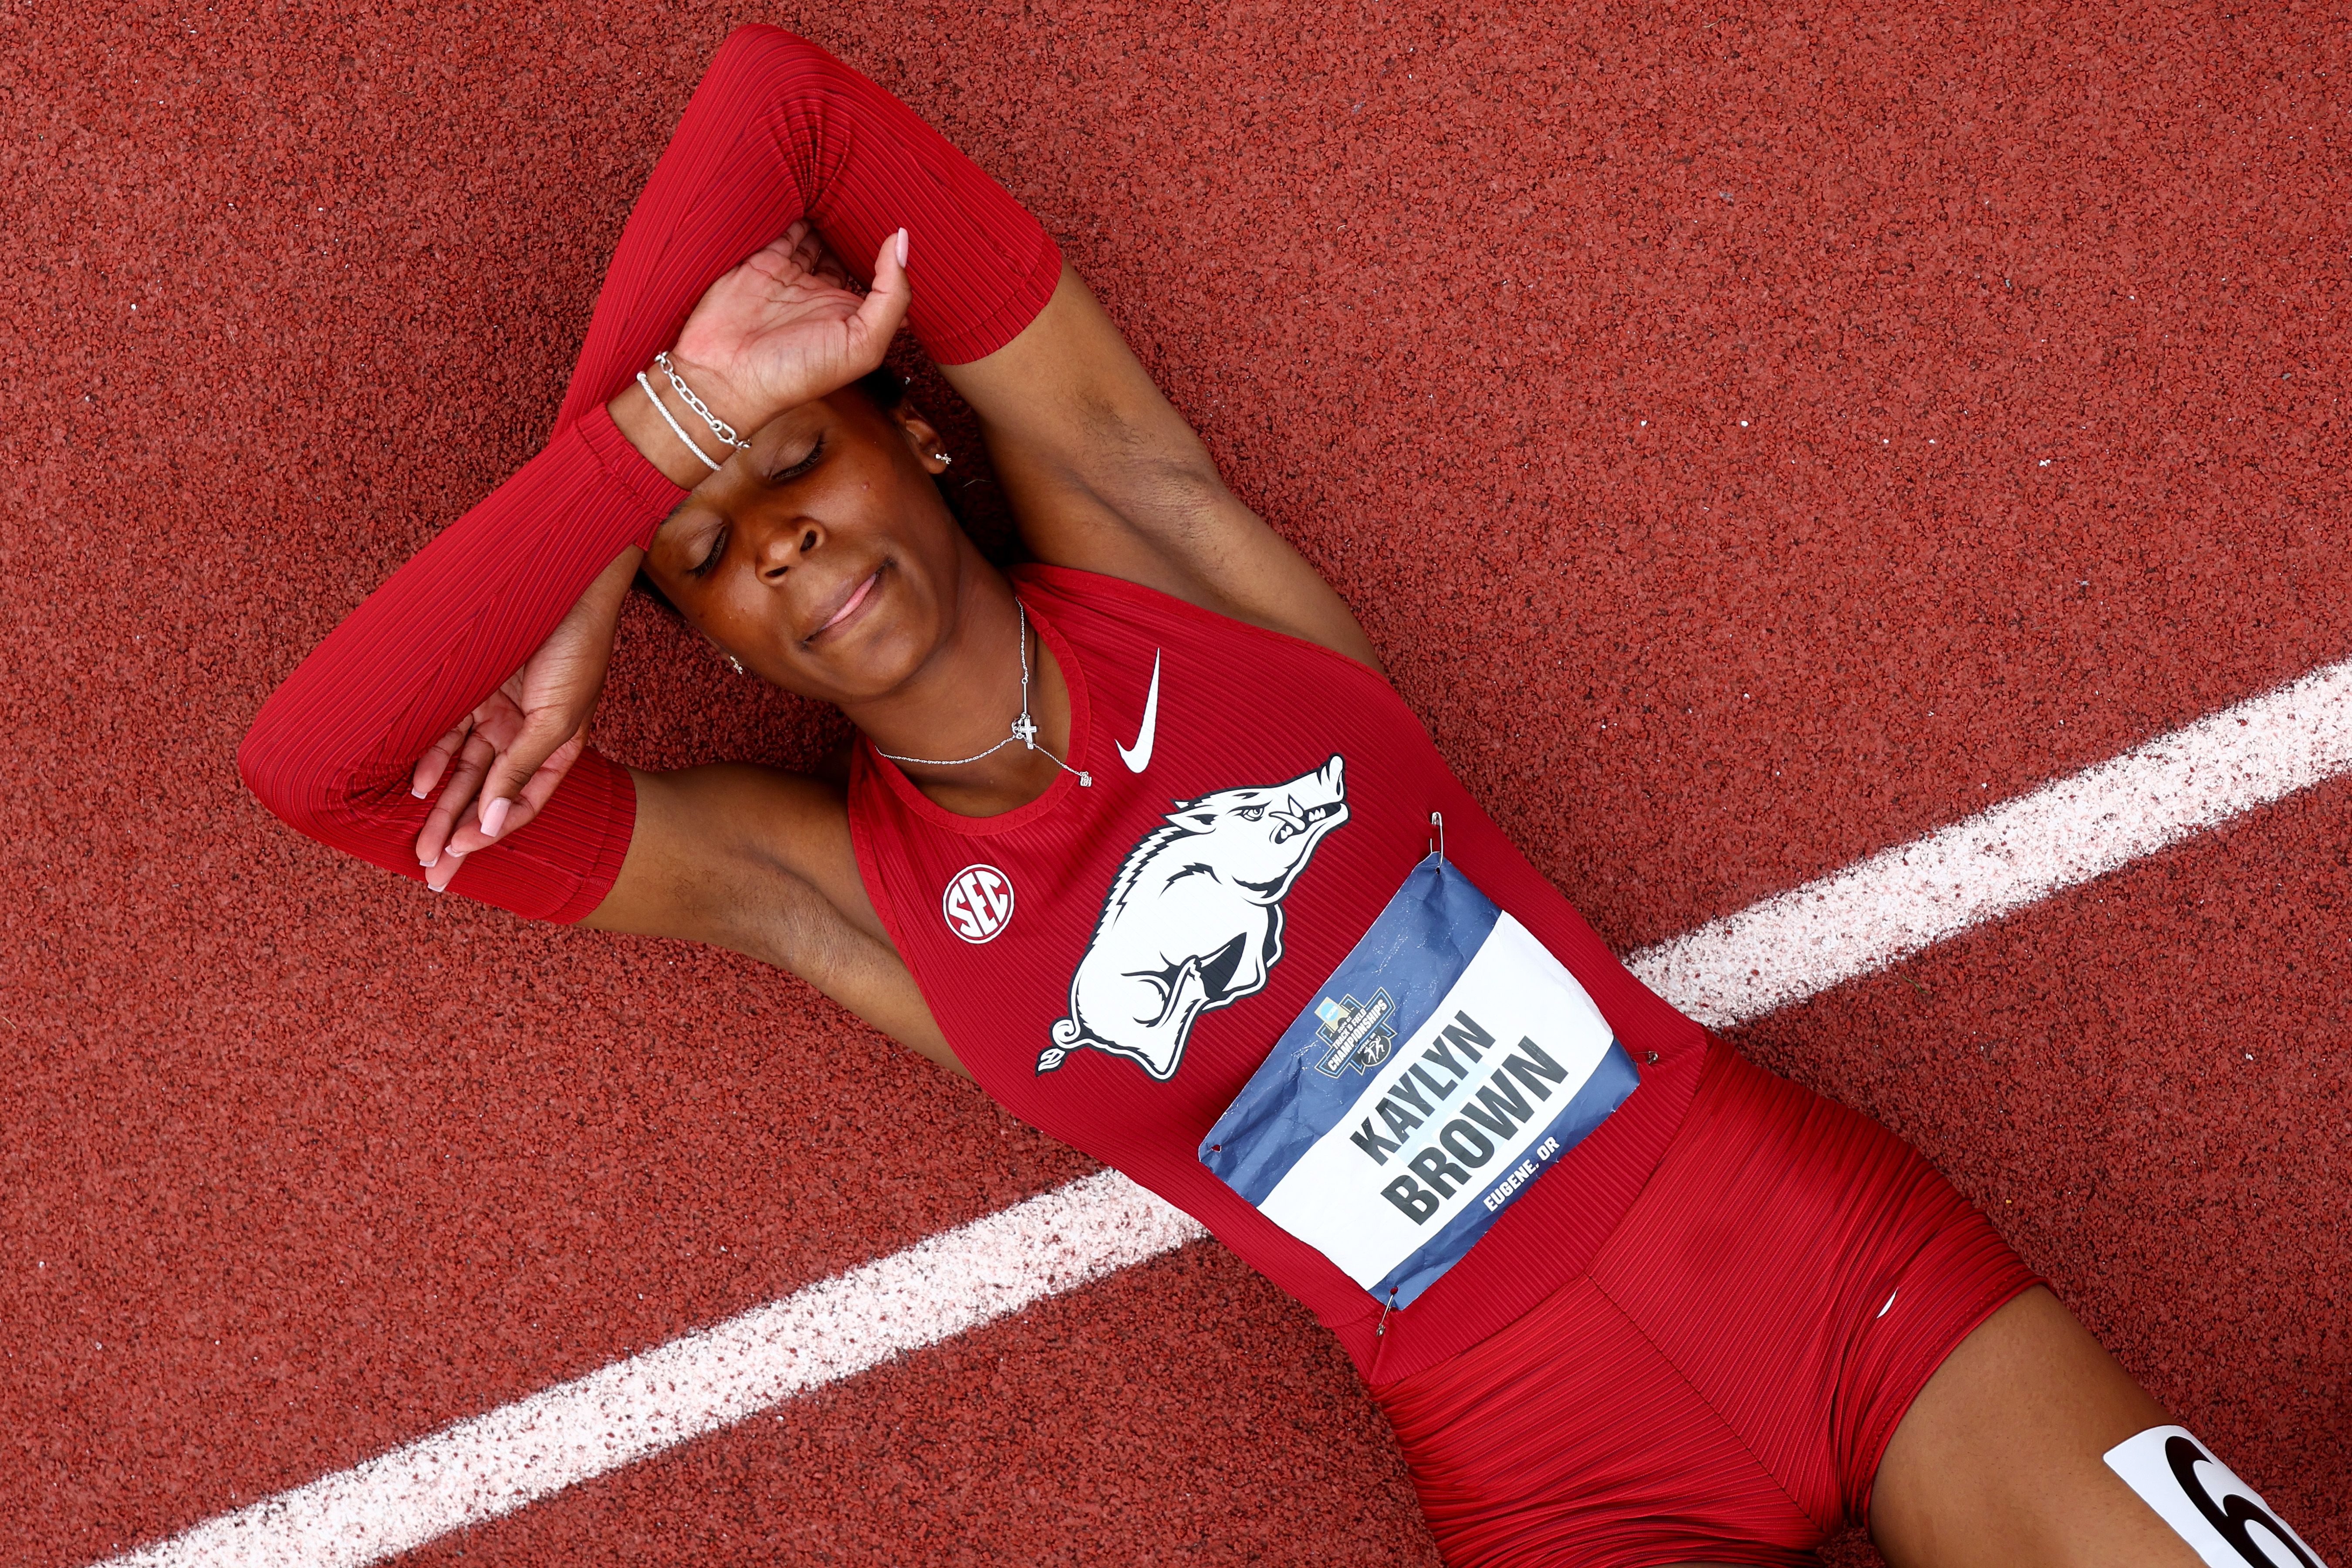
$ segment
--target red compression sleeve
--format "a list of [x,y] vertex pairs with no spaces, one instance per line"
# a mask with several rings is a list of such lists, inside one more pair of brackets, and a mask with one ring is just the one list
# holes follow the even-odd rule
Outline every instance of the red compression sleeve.
[[[1060,253],[1034,219],[903,104],[814,45],[771,26],[739,27],[720,48],[625,226],[549,447],[412,559],[320,644],[266,704],[237,753],[242,777],[271,810],[304,833],[400,874],[422,879],[413,847],[429,805],[408,795],[411,770],[425,750],[520,666],[622,547],[645,543],[682,495],[614,428],[603,405],[671,342],[709,283],[805,215],[845,264],[863,268],[895,227],[910,230],[911,324],[934,361],[961,363],[1003,347],[1043,308],[1059,276]],[[527,916],[572,921],[597,907],[615,879],[634,825],[634,792],[626,770],[592,751],[583,752],[544,811],[505,840],[468,857],[451,888]]]
[[910,326],[934,362],[957,364],[982,357],[1013,339],[1043,308],[1059,278],[1060,252],[1034,218],[904,104],[817,47],[773,26],[744,26],[732,32],[715,58],[626,224],[558,421],[560,426],[610,400],[658,351],[670,345],[708,283],[806,216],[837,258],[865,280],[884,237],[903,226],[909,230]]

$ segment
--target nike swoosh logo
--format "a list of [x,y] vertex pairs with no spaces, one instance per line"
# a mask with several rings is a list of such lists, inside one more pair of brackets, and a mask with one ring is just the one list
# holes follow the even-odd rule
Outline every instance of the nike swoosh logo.
[[1147,769],[1150,761],[1155,737],[1160,672],[1160,652],[1155,649],[1155,660],[1145,709],[1138,739],[1133,747],[1119,743],[1117,748],[1123,763],[1131,773],[1139,774]]

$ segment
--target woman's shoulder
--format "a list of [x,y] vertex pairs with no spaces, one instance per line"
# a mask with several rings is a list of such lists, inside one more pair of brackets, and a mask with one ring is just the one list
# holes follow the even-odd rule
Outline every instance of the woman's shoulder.
[[1361,653],[1301,628],[1279,624],[1227,602],[1199,584],[1144,583],[1118,574],[1051,563],[1028,562],[1009,569],[1015,589],[1049,615],[1059,615],[1074,632],[1088,625],[1148,632],[1164,640],[1257,643],[1264,648],[1330,660],[1385,682],[1385,677],[1351,617],[1348,626],[1365,646]]

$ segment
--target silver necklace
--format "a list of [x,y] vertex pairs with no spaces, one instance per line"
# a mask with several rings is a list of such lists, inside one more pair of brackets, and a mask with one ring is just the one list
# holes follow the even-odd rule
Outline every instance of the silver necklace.
[[1018,740],[1028,750],[1042,752],[1065,771],[1076,774],[1082,787],[1091,786],[1091,773],[1071,767],[1066,762],[1036,741],[1037,728],[1030,713],[1030,668],[1027,655],[1028,634],[1024,606],[1016,595],[1015,602],[1020,619],[1020,659],[1022,702],[1019,714],[1011,722],[1009,735],[981,752],[962,759],[928,759],[876,752],[888,760],[929,766],[955,766],[978,762]]

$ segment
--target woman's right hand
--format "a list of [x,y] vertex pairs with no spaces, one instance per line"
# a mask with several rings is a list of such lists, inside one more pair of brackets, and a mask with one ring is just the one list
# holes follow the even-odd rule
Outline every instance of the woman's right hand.
[[415,846],[428,886],[445,890],[467,855],[520,829],[545,805],[584,746],[588,721],[601,693],[622,605],[643,553],[633,546],[615,558],[514,675],[444,735],[415,764],[410,793],[425,798],[446,774],[447,782],[426,816]]
[[908,241],[904,228],[886,237],[875,259],[872,288],[861,296],[804,219],[713,283],[688,319],[671,355],[687,379],[742,437],[788,410],[824,396],[878,367],[912,300],[905,268]]

